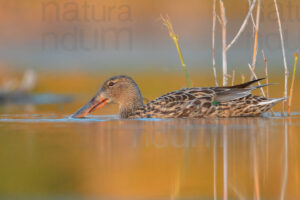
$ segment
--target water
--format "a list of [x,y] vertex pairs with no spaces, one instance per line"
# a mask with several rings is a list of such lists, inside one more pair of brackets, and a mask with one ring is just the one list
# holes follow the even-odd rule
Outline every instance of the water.
[[117,116],[90,116],[86,119],[72,119],[65,115],[14,115],[8,114],[0,116],[0,199],[215,199],[290,199],[300,199],[300,138],[299,134],[300,124],[299,114],[295,113],[292,117],[286,118],[274,117],[228,119],[170,120],[119,120]]

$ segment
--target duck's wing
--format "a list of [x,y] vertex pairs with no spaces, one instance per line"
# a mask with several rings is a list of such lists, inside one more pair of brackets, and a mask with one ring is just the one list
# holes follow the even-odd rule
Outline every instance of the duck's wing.
[[184,102],[191,101],[192,101],[198,98],[207,97],[211,97],[215,96],[215,91],[210,88],[186,88],[176,91],[170,92],[156,99],[149,103],[155,103],[153,104],[162,103],[179,102],[186,101]]
[[259,88],[271,85],[274,85],[272,84],[268,84],[251,87],[249,86],[253,85],[253,84],[265,79],[266,78],[261,78],[259,79],[254,80],[241,84],[232,86],[216,87],[210,87],[211,91],[212,89],[216,94],[215,100],[219,102],[225,102],[234,100],[245,97],[251,94],[251,91]]
[[150,104],[161,105],[169,105],[169,104],[173,105],[184,102],[192,102],[196,99],[206,99],[211,101],[211,102],[215,101],[220,102],[226,102],[231,101],[245,97],[251,95],[251,91],[264,87],[274,84],[267,84],[250,87],[247,87],[263,79],[258,79],[242,84],[233,86],[225,87],[218,87],[190,88],[186,88],[168,93],[150,102]]
[[207,115],[215,110],[218,104],[233,101],[251,95],[251,91],[271,84],[266,85],[256,86],[250,88],[236,87],[220,87],[198,88],[187,88],[180,90],[171,92],[164,95],[150,102],[144,106],[140,109],[136,110],[133,117],[158,118],[175,118],[196,117],[200,117],[203,115]]
[[271,85],[275,85],[273,84],[263,84],[265,85],[260,85],[252,87],[248,87],[244,88],[240,87],[215,87],[210,89],[215,92],[215,96],[214,100],[221,103],[224,102],[232,101],[238,99],[251,95],[251,92],[254,90]]
[[212,106],[212,103],[215,96],[215,92],[208,88],[187,88],[189,89],[184,89],[168,93],[152,101],[147,104],[142,108],[137,110],[135,114],[136,116],[148,118],[179,118],[192,117],[197,114],[201,113],[201,108],[203,107],[208,108]]
[[173,107],[178,105],[182,106],[184,105],[188,106],[191,104],[200,104],[197,100],[213,103],[215,102],[220,103],[231,101],[245,97],[251,95],[251,91],[263,87],[268,86],[274,84],[265,84],[262,85],[251,87],[244,88],[240,87],[219,87],[197,88],[186,88],[168,93],[150,102],[145,106],[159,106],[163,108],[168,107]]

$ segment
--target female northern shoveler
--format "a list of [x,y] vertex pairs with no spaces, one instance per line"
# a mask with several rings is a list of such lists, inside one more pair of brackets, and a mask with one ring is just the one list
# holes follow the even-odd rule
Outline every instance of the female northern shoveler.
[[120,118],[191,118],[214,117],[241,117],[258,116],[269,110],[278,102],[285,99],[283,98],[268,98],[252,95],[251,91],[267,85],[248,87],[252,84],[262,79],[252,81],[239,85],[228,87],[215,87],[193,88],[187,88],[168,93],[144,105],[141,93],[137,85],[133,79],[127,76],[116,76],[105,81],[103,85],[96,95],[85,105],[71,117],[79,118],[83,117],[110,102],[116,102],[119,106]]

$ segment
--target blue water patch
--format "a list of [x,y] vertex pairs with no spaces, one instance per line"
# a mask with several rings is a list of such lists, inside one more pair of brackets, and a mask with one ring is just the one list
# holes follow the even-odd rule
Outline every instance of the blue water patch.
[[[82,123],[99,122],[116,121],[121,120],[119,116],[117,115],[103,115],[97,116],[93,115],[89,115],[84,118],[72,118],[71,115],[67,115],[47,114],[2,114],[4,115],[0,115],[0,123],[55,123]],[[158,122],[162,122],[174,120],[174,119],[149,118],[138,118],[136,119],[128,119],[131,120],[141,121]],[[277,112],[273,113],[265,113],[262,118],[278,119],[283,118],[280,112]],[[288,117],[291,118],[297,118],[300,116],[300,112],[294,112]],[[287,116],[286,112],[284,116]],[[233,118],[228,118],[231,119]]]
[[162,121],[169,121],[173,119],[168,119],[154,118],[138,118],[134,120],[145,121],[159,121],[157,122]]
[[[5,115],[0,115],[0,122],[4,122],[33,123],[44,123],[48,122],[55,123],[64,123],[68,122],[73,123],[97,122],[102,122],[116,120],[120,120],[120,117],[117,115],[102,115],[98,116],[92,115],[87,115],[86,117],[82,118],[73,118],[72,115],[66,115],[46,114],[13,114],[11,115],[7,114],[3,114]],[[163,121],[169,121],[173,119],[148,118],[139,118],[137,119],[131,119],[129,120],[146,121],[154,121],[158,122]]]
[[290,117],[298,117],[300,116],[300,112],[291,112],[289,116],[288,113],[285,112],[283,115],[281,112],[274,112],[272,113],[264,113],[263,116],[265,118],[275,118]]
[[103,122],[108,121],[114,119],[112,116],[100,116],[102,117],[95,116],[91,116],[84,118],[73,118],[69,115],[65,115],[47,114],[43,115],[39,114],[16,114],[10,115],[6,114],[4,115],[0,115],[0,122],[24,123],[75,123],[96,122]]
[[88,118],[82,119],[67,118],[64,118],[60,119],[0,119],[0,122],[4,122],[23,123],[57,123],[67,123],[65,122],[71,123],[69,122],[73,123],[92,122],[100,122],[109,121],[109,120]]

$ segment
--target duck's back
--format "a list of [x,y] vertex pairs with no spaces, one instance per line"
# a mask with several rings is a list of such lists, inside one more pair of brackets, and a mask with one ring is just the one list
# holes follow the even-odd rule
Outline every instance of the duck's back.
[[192,118],[215,117],[239,117],[258,116],[268,111],[278,102],[285,98],[273,99],[252,95],[251,91],[263,86],[250,87],[252,88],[246,87],[259,80],[255,80],[244,84],[231,87],[221,87],[199,88],[186,88],[168,93],[133,111],[129,116],[129,118]]

